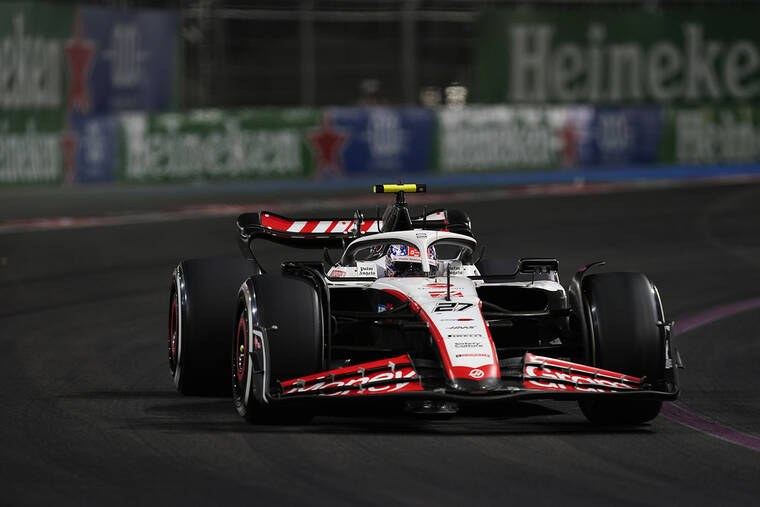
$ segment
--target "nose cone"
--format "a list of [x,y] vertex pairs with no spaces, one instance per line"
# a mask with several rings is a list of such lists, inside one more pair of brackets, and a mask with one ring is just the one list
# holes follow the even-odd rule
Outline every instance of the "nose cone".
[[468,378],[457,378],[453,380],[454,388],[469,392],[488,391],[500,388],[502,385],[501,379],[497,377],[490,377],[479,380],[475,380]]
[[501,386],[500,370],[495,363],[474,368],[466,367],[453,367],[453,377],[452,382],[457,388],[468,391],[485,391],[494,389]]

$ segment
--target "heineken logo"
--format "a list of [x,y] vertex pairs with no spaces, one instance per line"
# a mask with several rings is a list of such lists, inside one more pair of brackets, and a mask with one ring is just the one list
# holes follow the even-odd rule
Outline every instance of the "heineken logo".
[[61,154],[60,146],[61,140],[58,133],[40,132],[34,120],[30,119],[26,123],[23,132],[10,131],[6,121],[0,121],[0,184],[25,182],[38,183],[52,182],[58,180]]
[[[27,33],[25,15],[20,13],[9,19],[0,20],[0,34],[0,109],[43,108],[56,108],[61,106],[61,86],[62,80],[61,45],[59,40]],[[8,26],[2,27],[10,21],[10,31],[6,31]]]
[[680,39],[658,40],[646,45],[638,41],[607,42],[608,29],[604,24],[588,24],[585,40],[576,42],[557,40],[554,25],[544,23],[511,25],[508,30],[510,58],[509,99],[518,102],[558,101],[563,102],[607,102],[611,103],[652,99],[659,101],[684,100],[691,101],[712,101],[728,99],[749,99],[760,95],[760,51],[754,42],[744,39],[727,42],[707,38],[703,24],[686,22],[682,26]]
[[716,6],[711,7],[644,9],[622,9],[599,6],[575,9],[548,7],[533,10],[521,9],[504,9],[485,12],[479,21],[478,55],[476,72],[477,100],[487,102],[513,102],[535,104],[548,102],[624,104],[653,102],[671,104],[743,102],[760,98],[760,40],[755,21],[760,11],[757,7],[744,9]]
[[126,176],[129,180],[214,177],[273,176],[288,176],[299,175],[304,171],[301,156],[301,132],[294,127],[243,129],[233,117],[228,118],[224,125],[200,127],[190,122],[185,123],[180,116],[169,114],[158,117],[153,125],[149,124],[147,114],[123,114],[121,121],[125,136]]
[[760,130],[757,126],[757,111],[747,106],[734,110],[724,109],[717,114],[707,108],[677,110],[672,113],[675,133],[675,161],[688,164],[741,163],[756,161],[760,156]]

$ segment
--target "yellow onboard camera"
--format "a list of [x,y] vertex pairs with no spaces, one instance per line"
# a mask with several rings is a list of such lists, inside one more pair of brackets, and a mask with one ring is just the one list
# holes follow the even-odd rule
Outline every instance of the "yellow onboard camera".
[[372,190],[376,193],[395,193],[399,192],[412,193],[422,193],[426,192],[426,184],[383,184],[379,185],[375,185]]

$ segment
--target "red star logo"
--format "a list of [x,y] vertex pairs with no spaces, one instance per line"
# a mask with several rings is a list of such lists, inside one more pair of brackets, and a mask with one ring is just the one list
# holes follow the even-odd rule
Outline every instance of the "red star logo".
[[574,125],[567,123],[561,128],[561,136],[563,144],[563,164],[566,166],[571,166],[575,164],[578,156],[577,151],[578,134]]
[[329,117],[324,114],[322,126],[311,131],[307,136],[310,144],[315,155],[315,162],[318,172],[327,171],[339,174],[342,170],[342,165],[341,154],[345,144],[349,136],[344,130],[333,127],[330,123]]
[[78,144],[78,136],[73,131],[66,131],[63,135],[61,141],[64,157],[64,173],[66,181],[70,182],[74,180],[76,169],[76,152]]
[[66,45],[66,54],[70,77],[70,90],[68,104],[68,110],[77,110],[87,114],[90,110],[90,100],[87,79],[92,62],[94,51],[94,45],[92,41],[84,39],[81,15],[77,16],[75,35],[73,39],[69,39]]

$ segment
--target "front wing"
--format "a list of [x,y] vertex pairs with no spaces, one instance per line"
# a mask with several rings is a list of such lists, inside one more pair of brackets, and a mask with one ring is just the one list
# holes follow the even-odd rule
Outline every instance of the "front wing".
[[417,374],[412,357],[405,355],[346,367],[282,382],[268,397],[271,402],[278,402],[356,398],[416,398],[463,402],[493,402],[523,399],[583,399],[592,397],[673,400],[679,395],[676,384],[669,384],[667,390],[658,390],[647,384],[645,379],[557,359],[527,353],[522,357],[501,361],[501,382],[494,387],[486,390],[469,390],[465,388],[442,388],[426,389],[424,378]]

